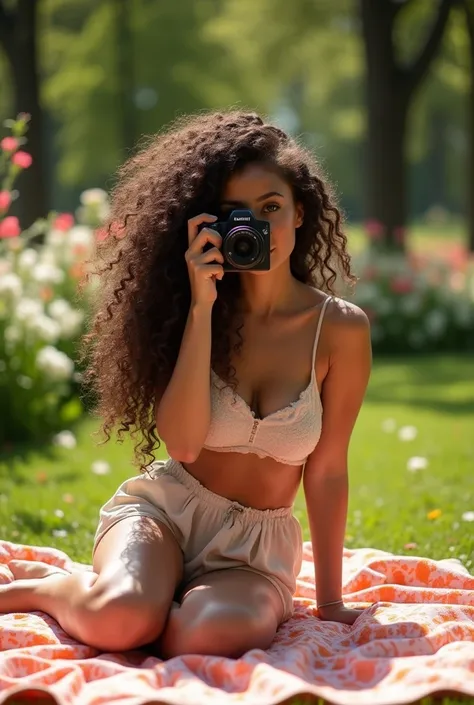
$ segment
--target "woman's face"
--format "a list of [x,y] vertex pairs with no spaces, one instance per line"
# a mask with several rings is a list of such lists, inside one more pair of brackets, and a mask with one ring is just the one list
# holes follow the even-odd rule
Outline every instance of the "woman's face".
[[[259,163],[251,163],[241,171],[235,174],[228,180],[221,199],[221,209],[222,217],[227,219],[233,209],[250,209],[256,219],[270,221],[271,270],[275,269],[289,259],[295,245],[295,229],[301,226],[303,219],[303,210],[301,204],[296,204],[290,186],[278,173],[276,169]],[[261,274],[265,272],[253,272]]]

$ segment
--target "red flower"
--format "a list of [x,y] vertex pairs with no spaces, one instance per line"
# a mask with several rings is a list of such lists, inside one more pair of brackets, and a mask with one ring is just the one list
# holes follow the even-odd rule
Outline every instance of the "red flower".
[[29,153],[22,151],[18,151],[13,155],[12,159],[12,163],[17,166],[23,169],[26,169],[30,167],[33,161],[31,156]]
[[3,190],[5,191],[0,191],[0,211],[6,211],[9,207],[11,203],[11,195],[9,191]]
[[70,230],[73,226],[75,221],[73,215],[69,213],[60,213],[55,219],[53,224],[53,228],[57,230],[65,232]]
[[13,152],[18,148],[19,144],[18,140],[16,138],[12,137],[6,137],[2,139],[0,143],[0,147],[3,151],[8,152]]
[[384,224],[375,219],[371,219],[365,222],[365,227],[366,231],[370,238],[374,240],[380,240],[382,237],[385,230]]
[[10,216],[0,221],[0,238],[10,238],[17,237],[21,234],[21,230],[18,218],[13,216]]
[[411,292],[414,288],[414,284],[412,279],[407,276],[400,275],[392,278],[390,282],[390,287],[393,292],[397,294],[403,294]]

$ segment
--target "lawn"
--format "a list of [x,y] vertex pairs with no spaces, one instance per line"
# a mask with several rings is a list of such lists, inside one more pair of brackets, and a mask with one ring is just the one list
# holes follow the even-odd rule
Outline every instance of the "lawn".
[[[474,464],[474,366],[471,358],[440,356],[395,360],[376,360],[366,399],[355,429],[350,454],[350,474],[351,492],[346,540],[347,547],[371,546],[399,554],[425,555],[435,558],[458,557],[474,574],[474,484],[472,480]],[[70,450],[50,446],[45,450],[23,448],[12,450],[0,457],[0,536],[11,541],[55,546],[68,552],[75,560],[88,561],[99,507],[130,473],[131,443],[120,445],[112,441],[98,448],[90,436],[97,423],[89,419],[76,428],[77,446]],[[296,512],[309,539],[303,497],[298,497]],[[419,458],[411,465],[424,466],[417,470],[409,469],[410,458]]]

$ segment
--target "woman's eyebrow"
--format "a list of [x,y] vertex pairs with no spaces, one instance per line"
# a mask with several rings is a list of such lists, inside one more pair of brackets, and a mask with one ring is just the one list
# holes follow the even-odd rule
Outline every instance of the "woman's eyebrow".
[[[256,200],[258,202],[262,201],[272,196],[279,196],[283,198],[284,198],[283,194],[280,193],[275,191],[271,191],[271,192],[266,193],[258,197]],[[222,200],[222,205],[231,205],[244,206],[243,202],[239,201],[231,200],[224,200],[223,202]]]

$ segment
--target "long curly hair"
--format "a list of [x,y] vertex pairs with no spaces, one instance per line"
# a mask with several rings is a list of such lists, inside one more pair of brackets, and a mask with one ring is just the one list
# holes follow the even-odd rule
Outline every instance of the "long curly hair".
[[[349,284],[354,282],[340,210],[336,207],[332,192],[312,154],[295,140],[253,112],[231,110],[182,117],[161,133],[150,139],[119,169],[117,183],[112,192],[110,215],[87,268],[86,283],[94,279],[91,322],[80,346],[79,358],[88,362],[83,380],[93,393],[105,443],[116,428],[118,441],[127,433],[135,440],[135,462],[142,472],[160,444],[155,425],[155,401],[168,385],[177,358],[191,300],[189,278],[184,255],[188,245],[187,220],[203,212],[218,214],[220,197],[228,178],[251,162],[264,162],[276,166],[292,188],[295,201],[303,204],[304,222],[296,231],[295,246],[290,258],[291,272],[296,279],[331,293],[339,276]],[[218,294],[212,313],[212,365],[235,390],[235,371],[230,362],[232,352],[239,354],[243,342],[239,309],[240,276],[217,280]]]

